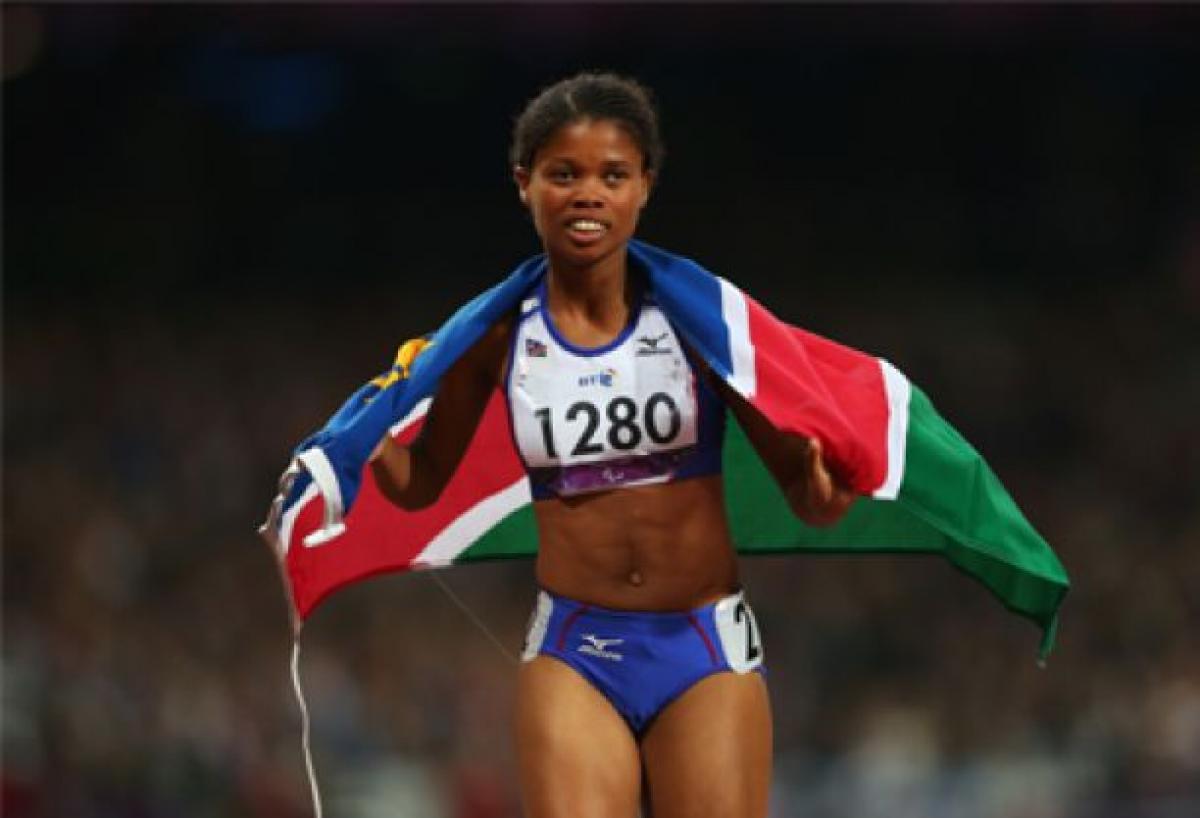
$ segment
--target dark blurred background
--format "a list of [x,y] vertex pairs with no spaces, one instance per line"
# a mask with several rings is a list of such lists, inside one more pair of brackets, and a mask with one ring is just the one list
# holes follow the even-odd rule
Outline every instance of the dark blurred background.
[[[396,343],[434,325],[537,248],[505,166],[511,118],[542,85],[583,68],[616,68],[652,85],[660,99],[669,159],[640,234],[734,279],[785,319],[892,359],[984,454],[1065,563],[1074,583],[1049,669],[1034,667],[1037,632],[941,561],[927,557],[763,558],[742,564],[767,637],[777,735],[774,817],[1154,818],[1200,814],[1200,443],[1200,12],[1189,6],[294,6],[2,6],[4,14],[3,805],[4,816],[303,816],[311,813],[289,676],[287,611],[273,559],[254,534],[292,447],[364,380],[387,366]],[[380,578],[348,589],[322,606],[306,626],[302,669],[314,719],[313,746],[329,816],[518,816],[508,735],[514,668],[425,575]],[[530,563],[455,568],[442,578],[514,650],[533,596]]]

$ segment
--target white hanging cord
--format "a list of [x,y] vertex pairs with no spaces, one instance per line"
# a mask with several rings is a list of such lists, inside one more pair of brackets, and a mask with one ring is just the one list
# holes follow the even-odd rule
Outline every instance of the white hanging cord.
[[437,584],[450,599],[476,626],[496,647],[504,657],[512,664],[519,664],[519,658],[505,646],[486,625],[444,581],[437,570],[430,570],[425,572],[435,584]]
[[[306,770],[310,786],[315,818],[323,818],[322,804],[312,755],[310,738],[311,728],[309,713],[302,687],[299,669],[300,647],[298,634],[294,637],[291,661],[291,675],[294,692],[300,709],[302,733],[302,747]],[[491,642],[510,663],[519,664],[519,660],[469,607],[445,582],[435,571],[427,571],[428,575],[442,590],[446,595]]]
[[299,658],[300,652],[299,639],[298,635],[294,637],[291,663],[291,673],[293,686],[300,708],[302,723],[302,745],[307,774],[310,785],[315,818],[322,818],[322,805],[312,757],[310,741],[310,722],[308,710],[302,689],[299,671]]

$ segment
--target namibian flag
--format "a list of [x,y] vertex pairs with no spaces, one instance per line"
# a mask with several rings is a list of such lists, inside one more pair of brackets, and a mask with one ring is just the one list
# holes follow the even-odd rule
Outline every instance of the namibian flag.
[[[741,553],[822,552],[936,552],[985,585],[1006,607],[1043,627],[1041,658],[1052,648],[1059,607],[1069,586],[1065,570],[1049,546],[1027,521],[981,456],[936,412],[928,398],[888,362],[785,324],[733,285],[691,261],[634,240],[629,246],[630,262],[645,269],[653,296],[673,325],[711,368],[780,430],[820,439],[830,468],[862,496],[838,525],[815,530],[798,520],[731,414],[728,419],[724,456],[725,492],[734,541]],[[438,380],[493,322],[514,308],[545,274],[545,259],[538,256],[520,265],[509,277],[465,306],[432,336],[430,345],[409,367],[407,359],[354,394],[322,430],[299,446],[262,532],[281,558],[297,625],[329,594],[347,584],[378,573],[442,567],[468,561],[534,555],[538,543],[528,483],[510,434],[506,402],[496,391],[459,468],[436,505],[418,512],[403,511],[383,499],[364,463],[378,441],[388,431],[403,443],[417,435]]]

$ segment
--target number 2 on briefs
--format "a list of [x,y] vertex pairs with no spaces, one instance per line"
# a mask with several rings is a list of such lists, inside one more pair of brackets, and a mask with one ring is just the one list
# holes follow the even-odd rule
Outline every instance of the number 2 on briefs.
[[[609,422],[606,437],[610,448],[619,451],[628,451],[637,447],[644,434],[659,446],[668,444],[678,436],[682,425],[681,413],[672,397],[664,392],[654,392],[648,399],[642,413],[642,424],[637,423],[637,406],[634,400],[626,396],[617,396],[610,400],[603,410]],[[602,453],[605,447],[594,440],[600,425],[601,409],[590,401],[577,401],[567,408],[564,418],[567,423],[574,423],[582,414],[585,425],[571,451],[572,457]],[[537,409],[534,414],[539,419],[547,458],[558,459],[550,407]]]
[[746,633],[746,661],[751,662],[758,658],[760,650],[755,640],[755,628],[753,618],[748,609],[747,605],[743,600],[739,600],[734,610],[734,622],[740,622],[745,621]]

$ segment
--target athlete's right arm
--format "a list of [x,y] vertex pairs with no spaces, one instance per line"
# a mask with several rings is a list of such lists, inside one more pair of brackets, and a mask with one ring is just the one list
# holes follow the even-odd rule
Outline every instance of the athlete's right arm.
[[493,390],[499,382],[511,328],[509,320],[502,320],[495,325],[447,371],[440,382],[422,428],[416,439],[408,447],[395,443],[388,434],[369,461],[373,474],[382,494],[394,504],[407,510],[417,510],[435,503],[457,468],[476,430]]

